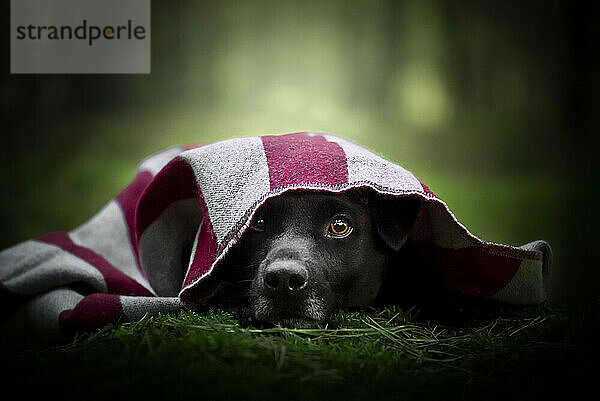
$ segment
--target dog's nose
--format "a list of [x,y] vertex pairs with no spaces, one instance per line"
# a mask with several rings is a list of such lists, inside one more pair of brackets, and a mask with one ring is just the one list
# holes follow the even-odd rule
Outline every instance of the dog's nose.
[[295,260],[286,260],[284,261],[277,261],[272,263],[266,268],[264,278],[265,287],[272,291],[275,291],[285,293],[290,293],[298,291],[306,287],[308,280],[308,270]]

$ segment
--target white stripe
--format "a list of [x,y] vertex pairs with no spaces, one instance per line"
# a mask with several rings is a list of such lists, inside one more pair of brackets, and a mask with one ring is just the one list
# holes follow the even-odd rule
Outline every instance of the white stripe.
[[543,285],[542,266],[542,261],[538,260],[524,259],[521,263],[517,271],[509,283],[502,289],[490,298],[496,300],[508,303],[522,305],[529,305],[538,304],[544,301],[546,297],[545,290]]
[[345,152],[348,166],[348,180],[350,184],[358,182],[368,181],[387,188],[401,189],[407,192],[417,192],[422,193],[423,189],[419,181],[412,173],[398,165],[391,162],[364,148],[344,139],[329,135],[324,135],[328,141],[337,143]]
[[[349,184],[366,182],[373,183],[384,188],[395,190],[401,190],[405,193],[414,193],[426,195],[420,182],[411,172],[347,140],[333,136],[325,135],[328,140],[337,143],[345,152],[347,159]],[[458,223],[442,201],[427,202],[431,219],[434,223],[432,227],[433,242],[442,247],[455,249],[465,247],[473,244],[473,239],[469,239],[466,235],[462,235],[457,226]]]
[[113,200],[108,204],[95,216],[87,222],[69,233],[69,236],[74,243],[92,250],[101,256],[113,266],[127,275],[149,290],[151,290],[149,283],[141,274],[137,266],[127,227],[125,218],[118,203]]
[[176,312],[183,309],[184,305],[177,297],[150,297],[128,296],[120,296],[120,302],[125,316],[131,321],[135,321],[139,320],[145,316],[156,316],[159,314],[165,314],[171,312]]
[[54,288],[67,285],[76,282],[83,282],[92,286],[101,292],[107,292],[107,286],[101,273],[94,267],[83,260],[63,250],[57,246],[33,240],[29,240],[7,249],[0,253],[0,280],[5,287],[12,292],[21,295],[33,295]]
[[521,305],[532,305],[541,303],[547,298],[546,290],[547,282],[549,278],[552,261],[552,252],[550,246],[547,242],[539,240],[524,245],[518,248],[526,250],[532,250],[542,252],[542,258],[537,260],[531,259],[524,259],[521,263],[517,271],[509,283],[502,289],[490,298],[509,303]]
[[148,171],[154,176],[170,161],[184,150],[182,147],[176,146],[178,147],[173,147],[153,155],[144,160],[139,166],[138,171]]
[[270,184],[268,166],[261,138],[255,137],[248,138],[237,138],[221,142],[184,152],[180,156],[191,165],[194,171],[208,209],[209,217],[219,245],[228,233],[250,208],[270,191]]
[[85,297],[72,290],[64,288],[59,288],[34,297],[19,307],[4,324],[0,332],[0,345],[3,350],[47,346],[67,340],[67,336],[61,329],[59,325],[59,317],[61,312],[72,309]]
[[178,294],[183,280],[183,275],[188,269],[189,255],[183,255],[183,251],[189,251],[192,246],[202,219],[202,212],[196,199],[184,199],[172,203],[146,228],[139,240],[139,252],[140,260],[149,282],[156,293],[161,296],[172,296]]

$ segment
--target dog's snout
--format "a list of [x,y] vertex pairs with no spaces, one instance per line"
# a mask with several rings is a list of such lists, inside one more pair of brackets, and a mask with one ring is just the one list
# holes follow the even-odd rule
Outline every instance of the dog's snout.
[[307,286],[308,280],[308,272],[306,268],[296,261],[292,260],[286,260],[284,261],[278,261],[269,265],[265,271],[264,276],[264,283],[266,288],[271,291],[283,293],[292,293],[301,290]]

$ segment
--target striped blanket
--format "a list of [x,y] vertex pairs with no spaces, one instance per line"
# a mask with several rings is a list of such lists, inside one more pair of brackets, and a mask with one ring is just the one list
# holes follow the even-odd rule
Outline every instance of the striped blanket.
[[451,293],[488,298],[521,305],[541,303],[545,298],[545,283],[549,275],[551,254],[547,242],[535,241],[517,248],[479,240],[456,220],[443,201],[409,171],[345,139],[324,134],[296,133],[286,135],[237,138],[202,146],[174,147],[152,156],[142,162],[134,180],[93,218],[70,232],[55,232],[16,245],[0,252],[0,291],[4,324],[3,332],[4,342],[51,343],[67,337],[78,331],[88,331],[124,320],[137,320],[145,315],[180,310],[189,303],[209,298],[218,286],[210,275],[249,226],[253,214],[267,199],[292,189],[322,190],[337,192],[366,186],[380,193],[398,196],[417,195],[424,201],[411,234],[412,241],[426,244],[433,253],[445,290]]

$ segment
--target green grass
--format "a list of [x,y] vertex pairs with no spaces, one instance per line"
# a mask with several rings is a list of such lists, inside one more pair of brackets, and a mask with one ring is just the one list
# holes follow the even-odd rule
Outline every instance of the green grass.
[[585,339],[594,320],[589,311],[558,311],[547,306],[516,310],[491,318],[446,327],[420,318],[417,313],[393,307],[355,312],[338,312],[323,326],[311,329],[298,329],[241,327],[229,314],[209,311],[203,314],[187,313],[149,317],[76,339],[72,344],[45,350],[27,351],[1,356],[0,363],[9,370],[3,374],[4,388],[13,386],[25,393],[43,390],[45,394],[59,394],[68,399],[150,398],[155,399],[176,399],[186,397],[197,399],[296,399],[300,400],[323,399],[520,399],[554,395],[563,392],[571,397],[582,391],[582,378],[595,364],[593,343]]

